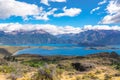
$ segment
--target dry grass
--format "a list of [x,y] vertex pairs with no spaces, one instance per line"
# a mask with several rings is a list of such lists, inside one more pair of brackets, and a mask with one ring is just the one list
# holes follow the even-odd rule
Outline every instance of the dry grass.
[[[26,60],[20,61],[19,60],[14,62],[9,61],[1,60],[2,62],[4,61],[7,63],[5,64],[1,63],[0,68],[0,80],[120,80],[120,71],[115,69],[111,64],[111,60],[115,60],[116,58],[112,59],[114,58],[100,57],[86,57],[82,58],[78,57],[68,57],[70,58],[63,57],[65,58],[59,56],[55,57],[47,57],[39,59],[41,57],[35,57],[33,58],[37,58],[33,60],[34,59],[29,56],[25,57],[23,56]],[[27,47],[16,47],[4,46],[5,49],[9,51],[10,52],[16,52],[18,50],[26,48]],[[76,67],[73,66],[73,63],[77,64],[78,67],[77,68],[88,68],[80,72],[81,69],[76,69]],[[91,66],[92,65],[91,69],[89,66]],[[0,47],[0,48],[4,48],[2,47]],[[19,58],[19,57],[20,56],[16,57]],[[118,61],[119,63],[119,58]],[[119,64],[118,66],[120,66]],[[29,65],[26,65],[27,64]]]
[[20,46],[22,47],[18,46],[0,46],[0,48],[4,48],[5,49],[12,54],[19,50],[26,49],[24,48],[28,48],[29,47],[24,47]]

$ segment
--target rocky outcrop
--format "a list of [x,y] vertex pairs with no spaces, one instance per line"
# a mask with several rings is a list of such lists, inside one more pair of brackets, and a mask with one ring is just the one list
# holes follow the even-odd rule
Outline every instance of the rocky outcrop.
[[101,52],[103,53],[90,54],[85,57],[94,57],[92,58],[96,57],[107,58],[115,58],[113,59],[119,58],[119,55],[115,52],[110,52],[112,53],[106,52]]
[[81,63],[77,62],[75,63],[70,64],[72,65],[72,66],[75,70],[83,72],[83,71],[87,71],[93,68],[95,66],[93,64],[87,63]]
[[5,56],[10,56],[12,54],[6,50],[7,49],[1,48],[0,49],[0,58],[3,58]]

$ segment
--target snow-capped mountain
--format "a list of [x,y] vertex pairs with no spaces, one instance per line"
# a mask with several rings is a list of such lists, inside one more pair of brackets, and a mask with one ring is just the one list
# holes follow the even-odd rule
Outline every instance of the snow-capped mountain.
[[36,30],[30,31],[21,30],[17,31],[19,30],[8,32],[0,31],[0,43],[3,44],[40,44],[55,43],[53,44],[62,43],[75,44],[89,46],[104,45],[116,45],[120,44],[120,31],[116,30],[86,30],[77,34],[73,34],[73,33],[68,34],[52,35],[52,34],[45,31],[41,29],[40,30]]

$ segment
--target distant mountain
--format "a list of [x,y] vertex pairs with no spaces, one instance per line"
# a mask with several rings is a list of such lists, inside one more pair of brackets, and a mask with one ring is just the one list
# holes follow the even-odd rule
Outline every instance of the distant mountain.
[[51,43],[53,44],[62,43],[75,44],[85,46],[96,46],[111,45],[116,45],[120,44],[120,31],[114,30],[86,30],[77,34],[68,34],[52,35],[52,34],[47,32],[43,30],[39,30],[27,31],[19,30],[21,31],[16,31],[8,32],[0,31],[0,43],[3,44],[47,44],[47,43],[51,44]]
[[66,41],[68,42],[66,43],[71,43],[80,45],[85,46],[97,46],[112,45],[116,45],[120,44],[120,31],[114,30],[87,30],[80,33],[76,34],[68,34],[58,35],[58,37],[64,39]]
[[105,45],[116,45],[120,44],[120,31],[114,30],[89,30],[85,31],[75,35],[73,39],[75,38],[75,41],[80,45],[86,45],[89,46],[87,45],[91,46],[94,45],[92,46],[102,45],[100,46]]
[[59,43],[59,42],[58,38],[52,35],[47,32],[46,32],[43,30],[35,30],[33,31],[18,31],[6,32],[0,31],[0,43],[3,44],[43,44],[46,43],[44,44],[49,43]]
[[78,42],[76,38],[77,37],[76,34],[71,34],[73,33],[69,34],[62,34],[55,36],[58,38],[62,40],[66,43],[77,44]]

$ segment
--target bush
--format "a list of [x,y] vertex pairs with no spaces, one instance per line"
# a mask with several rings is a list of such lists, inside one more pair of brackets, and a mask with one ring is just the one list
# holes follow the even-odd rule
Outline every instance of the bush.
[[81,78],[82,77],[78,76],[77,75],[76,80],[81,80]]
[[3,65],[5,66],[0,66],[0,72],[7,73],[15,72],[15,69],[11,66]]
[[104,76],[104,80],[111,80],[112,78],[110,75],[106,74]]
[[92,80],[90,79],[94,80],[99,79],[96,75],[92,73],[89,73],[85,75],[81,78],[87,80]]
[[94,73],[96,74],[100,74],[102,72],[98,70]]
[[44,61],[40,60],[42,61],[32,60],[28,60],[30,61],[25,61],[21,62],[22,64],[27,65],[33,67],[38,67],[38,68],[45,65],[45,63],[51,64],[49,63],[55,63],[51,61]]
[[112,62],[112,66],[117,70],[120,70],[120,62]]
[[50,68],[46,63],[45,66],[43,68],[39,68],[37,72],[32,78],[32,80],[58,80],[57,73],[56,72],[56,68]]

